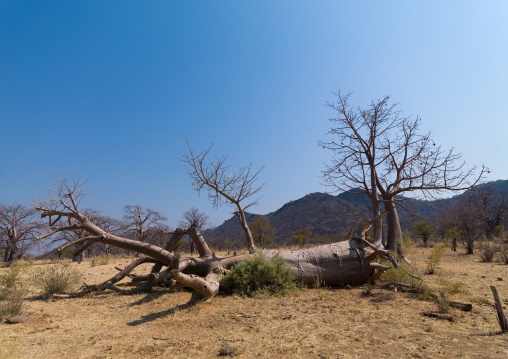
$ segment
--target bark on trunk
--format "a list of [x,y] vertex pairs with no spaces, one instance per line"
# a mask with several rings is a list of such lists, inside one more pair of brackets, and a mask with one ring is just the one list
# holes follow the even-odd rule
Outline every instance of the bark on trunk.
[[298,279],[307,285],[312,285],[319,281],[329,286],[343,286],[348,284],[352,285],[366,283],[373,274],[375,270],[366,259],[366,245],[355,240],[351,240],[295,251],[264,251],[267,258],[271,258],[277,254],[281,255]]
[[502,331],[504,333],[508,332],[508,321],[504,313],[502,304],[495,286],[490,286],[491,289],[494,297],[495,303],[495,307],[497,312],[498,320],[499,323]]
[[204,257],[212,255],[211,254],[211,252],[205,240],[198,230],[196,226],[192,225],[187,232],[187,233],[191,238],[193,242],[195,247],[197,250],[200,257]]
[[250,253],[254,253],[255,249],[254,240],[246,219],[243,209],[239,203],[237,203],[238,211],[234,213],[239,218],[240,224],[245,235],[248,247]]
[[[83,216],[77,215],[81,222],[79,227],[92,235],[81,238],[60,248],[62,250],[70,246],[83,244],[82,249],[98,242],[137,252],[148,256],[136,260],[111,279],[98,285],[86,286],[76,293],[57,296],[61,297],[75,297],[95,291],[101,291],[108,289],[124,294],[132,294],[150,290],[155,285],[168,285],[174,288],[189,287],[205,300],[213,298],[219,291],[218,275],[223,274],[236,263],[247,260],[247,256],[219,257],[210,252],[205,240],[194,226],[185,232],[177,229],[165,248],[109,234],[93,224]],[[267,251],[266,255],[269,259],[279,253],[293,271],[297,278],[308,285],[312,285],[317,282],[332,286],[339,286],[349,284],[360,284],[375,280],[390,267],[377,263],[376,259],[381,256],[388,258],[394,267],[398,267],[396,261],[381,247],[375,246],[364,238],[368,225],[382,219],[386,213],[371,221],[364,221],[358,225],[358,230],[351,236],[350,240],[297,251]],[[127,275],[137,266],[147,261],[155,262],[149,275],[132,277],[140,286],[126,290],[114,286],[114,284]],[[200,255],[199,258],[188,257],[183,258],[170,252],[185,233],[190,235]],[[244,216],[238,215],[244,220]]]
[[395,252],[398,256],[404,257],[404,254],[402,244],[402,232],[395,203],[390,200],[384,203],[385,209],[388,213],[387,218],[387,243],[386,248],[391,251]]

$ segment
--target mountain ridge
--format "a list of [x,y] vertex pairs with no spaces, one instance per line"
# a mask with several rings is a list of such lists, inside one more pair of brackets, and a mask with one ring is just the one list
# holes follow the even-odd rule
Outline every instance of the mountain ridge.
[[[359,194],[351,191],[333,195],[328,193],[316,192],[310,193],[298,199],[287,202],[278,209],[265,215],[276,230],[276,245],[291,244],[291,237],[297,229],[308,228],[312,231],[314,242],[330,240],[341,240],[345,231],[349,230],[353,222],[369,218],[370,201],[366,194]],[[429,201],[409,198],[405,198],[404,205],[408,209],[432,222],[436,221],[437,217],[446,207],[463,198],[466,194],[462,193],[451,197]],[[244,235],[237,218],[233,216],[220,225],[207,231],[206,238],[212,243],[221,243],[226,236],[231,238],[233,242],[242,245],[244,241]],[[508,197],[508,179],[488,182],[475,187],[481,189],[490,186],[497,192]],[[413,220],[410,214],[404,209],[399,207],[399,217],[403,230],[411,229]],[[246,213],[247,221],[249,225],[258,214]]]

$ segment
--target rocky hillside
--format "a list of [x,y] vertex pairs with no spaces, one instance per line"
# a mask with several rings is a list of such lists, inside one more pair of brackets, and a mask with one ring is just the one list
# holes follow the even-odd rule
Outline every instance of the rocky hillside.
[[[316,242],[334,239],[339,241],[344,232],[348,230],[353,222],[369,217],[370,202],[366,195],[357,193],[342,193],[338,195],[333,195],[325,193],[311,193],[299,199],[284,204],[281,208],[274,212],[266,214],[271,224],[277,231],[276,244],[291,243],[291,237],[297,229],[308,227],[314,235],[312,239]],[[450,198],[428,201],[406,199],[402,204],[413,212],[433,222],[454,202],[463,198],[466,194],[461,194]],[[243,233],[236,217],[232,217],[219,226],[206,233],[207,241],[221,243],[224,237],[228,236],[240,245],[243,245]],[[506,194],[508,202],[508,179],[494,182],[489,182],[479,187],[491,186],[498,193]],[[399,215],[401,223],[403,229],[411,229],[413,220],[408,212],[399,207]],[[250,224],[256,214],[247,213],[247,219]]]

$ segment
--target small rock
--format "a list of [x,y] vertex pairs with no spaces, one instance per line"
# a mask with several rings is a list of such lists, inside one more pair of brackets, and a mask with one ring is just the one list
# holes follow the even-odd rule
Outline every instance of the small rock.
[[486,278],[486,276],[481,276],[481,278]]
[[219,355],[222,356],[229,356],[235,353],[237,349],[236,347],[230,345],[226,345],[228,346],[223,347],[220,351]]
[[503,279],[499,277],[498,276],[497,281],[503,281]]
[[13,324],[22,323],[28,322],[30,319],[30,317],[22,315],[19,315],[8,318],[7,318],[6,322],[9,324]]

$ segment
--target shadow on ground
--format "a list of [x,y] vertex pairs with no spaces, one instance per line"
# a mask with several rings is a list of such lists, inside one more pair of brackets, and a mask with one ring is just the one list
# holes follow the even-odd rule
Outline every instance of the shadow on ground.
[[[149,314],[144,316],[140,319],[132,321],[127,323],[128,326],[135,326],[147,323],[169,315],[175,314],[177,312],[192,307],[200,301],[199,297],[193,293],[192,297],[187,303],[175,306],[175,307],[159,312]],[[132,304],[134,305],[146,303],[146,297]],[[152,297],[149,301],[156,299]]]

